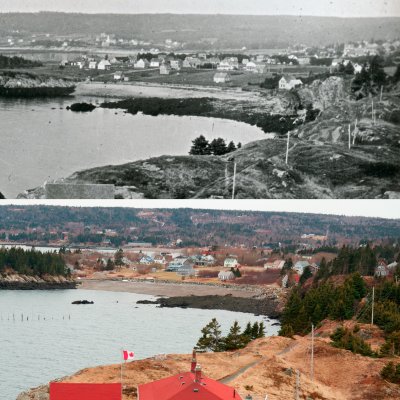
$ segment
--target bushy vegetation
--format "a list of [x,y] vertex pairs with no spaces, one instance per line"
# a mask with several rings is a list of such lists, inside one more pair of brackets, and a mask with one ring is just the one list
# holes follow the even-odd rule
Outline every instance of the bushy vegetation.
[[282,326],[280,334],[284,336],[290,336],[294,334],[307,334],[311,328],[311,324],[316,325],[326,318],[337,320],[343,320],[350,319],[356,314],[358,303],[365,295],[367,290],[362,277],[356,273],[347,278],[343,284],[336,287],[331,283],[325,282],[317,286],[312,288],[304,293],[297,287],[292,290],[282,315],[281,322]]
[[243,331],[236,320],[231,327],[227,336],[222,336],[221,326],[214,317],[201,331],[202,335],[199,339],[196,345],[196,349],[200,351],[209,351],[216,352],[237,350],[238,349],[243,348],[251,341],[255,339],[265,337],[265,327],[262,321],[261,323],[255,322],[253,325],[249,322]]
[[38,61],[34,61],[28,60],[18,56],[8,57],[0,54],[0,68],[8,68],[12,69],[17,68],[25,68],[38,67],[42,66],[42,63]]
[[369,344],[368,344],[360,337],[352,331],[343,327],[339,327],[330,337],[333,341],[332,345],[335,347],[347,350],[349,350],[354,353],[372,357],[376,355],[372,350]]
[[0,272],[3,273],[7,270],[11,270],[18,273],[29,275],[37,275],[42,276],[46,274],[67,276],[69,272],[61,255],[57,253],[42,253],[33,249],[34,250],[24,250],[20,248],[12,248],[10,249],[0,248]]
[[390,362],[384,366],[380,373],[381,377],[386,380],[393,383],[400,384],[400,362],[399,364],[395,364],[392,362]]

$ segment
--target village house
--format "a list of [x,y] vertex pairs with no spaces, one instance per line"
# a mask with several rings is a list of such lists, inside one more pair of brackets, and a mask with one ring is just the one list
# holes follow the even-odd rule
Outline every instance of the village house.
[[380,261],[376,267],[375,266],[374,275],[377,277],[385,277],[389,275],[390,271],[387,265],[384,261]]
[[193,261],[186,257],[177,257],[169,263],[167,268],[166,271],[169,271],[176,272],[180,269],[183,268],[193,267],[194,265]]
[[227,257],[224,261],[224,267],[227,268],[235,268],[239,266],[239,264],[237,258],[231,257]]
[[221,61],[219,57],[212,57],[208,59],[207,58],[206,63],[211,65],[212,68],[218,68],[219,65]]
[[302,275],[306,267],[310,266],[309,262],[307,261],[297,261],[293,267],[293,270],[297,272],[300,275]]
[[96,69],[97,67],[97,62],[95,61],[89,61],[88,68],[91,69]]
[[299,57],[297,60],[300,66],[301,65],[310,65],[311,61],[310,57]]
[[227,281],[234,280],[236,278],[235,274],[231,271],[220,271],[218,275],[218,279],[221,281]]
[[239,69],[239,65],[238,58],[236,57],[228,57],[221,61],[217,68],[219,70],[230,71]]
[[279,81],[279,89],[284,90],[290,90],[292,89],[303,85],[302,81],[293,77],[288,75],[284,75]]
[[231,75],[228,73],[227,73],[220,72],[215,74],[213,79],[215,83],[227,83],[231,82]]
[[157,58],[152,58],[150,61],[150,67],[153,68],[159,68],[161,65],[161,61],[162,63],[161,59]]
[[107,60],[104,59],[102,60],[98,63],[97,68],[99,70],[109,70],[111,67],[111,63]]
[[202,62],[199,58],[195,57],[193,57],[187,56],[183,62],[183,67],[186,68],[198,68],[202,63]]
[[176,375],[137,386],[137,398],[141,400],[197,400],[201,399],[214,400],[243,400],[236,390],[218,381],[206,377],[202,372],[201,366],[197,363],[195,350],[193,351],[190,372],[181,373]]
[[160,67],[160,75],[169,75],[171,71],[171,67],[167,64],[162,64]]
[[251,61],[246,64],[245,69],[246,71],[254,73],[264,73],[266,68],[266,63]]
[[180,70],[182,67],[182,61],[179,59],[173,59],[171,60],[170,61],[170,65],[171,69],[176,70]]
[[134,68],[137,69],[142,69],[149,68],[150,64],[148,60],[146,59],[140,59],[134,64]]
[[119,81],[117,80],[122,80],[124,79],[124,75],[123,72],[119,71],[116,71],[113,76],[114,80]]
[[154,258],[154,262],[155,264],[164,265],[167,263],[166,258],[162,255],[156,255]]
[[144,256],[140,259],[139,263],[143,265],[149,265],[154,264],[154,259],[152,257],[148,256]]

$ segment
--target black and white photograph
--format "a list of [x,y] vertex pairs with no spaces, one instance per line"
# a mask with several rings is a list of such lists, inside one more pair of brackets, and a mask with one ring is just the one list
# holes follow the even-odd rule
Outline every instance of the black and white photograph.
[[400,85],[400,3],[396,0],[270,0],[206,0],[201,2],[148,0],[69,0],[2,0],[0,7],[0,191],[5,198],[192,199],[370,198],[389,199],[400,197]]

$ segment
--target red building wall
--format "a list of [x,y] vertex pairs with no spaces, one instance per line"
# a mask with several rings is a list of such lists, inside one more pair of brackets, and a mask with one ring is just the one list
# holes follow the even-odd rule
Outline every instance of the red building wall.
[[121,383],[111,384],[97,384],[75,383],[50,383],[50,400],[121,400]]

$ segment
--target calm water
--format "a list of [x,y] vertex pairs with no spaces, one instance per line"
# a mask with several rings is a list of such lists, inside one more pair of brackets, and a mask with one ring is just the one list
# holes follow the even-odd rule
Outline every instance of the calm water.
[[[138,294],[77,290],[59,291],[0,291],[0,400],[15,400],[18,393],[29,388],[45,383],[54,378],[67,375],[85,367],[120,362],[120,348],[135,351],[138,359],[161,353],[189,353],[199,337],[201,328],[214,317],[220,322],[225,334],[235,319],[243,326],[248,322],[261,321],[261,317],[243,313],[215,310],[183,309],[161,309],[153,305],[135,305],[138,299],[153,299],[152,296]],[[71,302],[80,299],[94,300],[95,305],[72,305]],[[268,335],[275,335],[279,327],[270,325],[276,321],[266,322]]]
[[69,105],[78,101],[101,102],[101,99],[81,98],[41,100],[20,100],[0,99],[0,191],[8,198],[14,198],[24,190],[41,185],[47,180],[68,176],[78,170],[111,164],[118,164],[164,154],[179,155],[187,154],[194,138],[202,134],[209,139],[220,137],[244,144],[265,137],[260,129],[242,123],[226,120],[192,117],[160,116],[156,117],[125,114],[119,110],[97,109],[90,113],[75,113],[64,109]]

